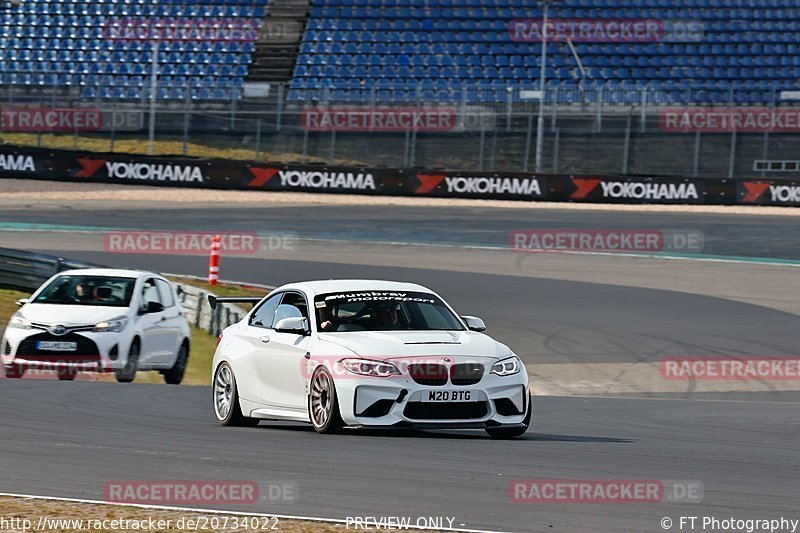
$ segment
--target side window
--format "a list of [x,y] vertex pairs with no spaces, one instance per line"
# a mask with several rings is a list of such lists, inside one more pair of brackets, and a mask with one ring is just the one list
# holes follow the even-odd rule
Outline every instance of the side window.
[[175,305],[172,288],[169,283],[164,280],[160,279],[156,279],[156,283],[159,293],[161,300],[165,307],[171,307]]
[[276,311],[283,295],[284,294],[277,294],[267,300],[251,314],[249,325],[264,328],[271,329],[274,321]]
[[291,306],[295,308],[299,311],[299,315],[295,312],[279,317],[278,319],[297,316],[301,315],[307,319],[309,318],[308,307],[304,296],[298,293],[289,292],[285,294],[281,302],[281,306]]
[[144,284],[142,292],[142,299],[143,307],[145,307],[151,302],[155,302],[159,303],[164,304],[160,297],[156,284],[155,280],[152,278],[147,280]]

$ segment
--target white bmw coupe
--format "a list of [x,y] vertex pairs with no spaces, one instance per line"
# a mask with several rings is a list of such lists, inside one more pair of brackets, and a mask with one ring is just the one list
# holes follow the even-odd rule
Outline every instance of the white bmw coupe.
[[525,434],[533,414],[526,370],[521,360],[506,346],[481,333],[486,327],[478,317],[458,316],[442,298],[423,286],[408,283],[362,280],[331,280],[289,284],[275,290],[263,298],[210,298],[211,304],[248,302],[256,304],[243,320],[223,330],[213,360],[213,409],[221,425],[255,425],[262,419],[310,422],[319,433],[333,433],[345,427],[483,428],[493,438],[510,438]]

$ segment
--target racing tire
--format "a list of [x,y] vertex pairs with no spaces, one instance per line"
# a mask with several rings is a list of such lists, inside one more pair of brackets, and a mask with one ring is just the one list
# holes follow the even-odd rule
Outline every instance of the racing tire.
[[315,430],[322,434],[334,434],[340,432],[344,426],[339,407],[338,397],[333,379],[326,367],[319,367],[314,373],[311,380],[310,392],[308,398],[309,417]]
[[165,382],[172,385],[179,385],[183,380],[188,363],[189,355],[189,349],[187,344],[185,341],[179,349],[177,357],[173,367],[162,372]]
[[134,381],[138,367],[138,364],[140,352],[139,340],[134,340],[129,350],[125,368],[115,371],[116,380],[121,383],[130,383]]
[[252,427],[258,425],[260,420],[256,418],[247,417],[242,414],[235,377],[229,364],[224,362],[218,366],[215,373],[212,387],[214,411],[218,424],[225,426]]
[[68,370],[64,371],[58,370],[57,373],[58,379],[61,381],[73,381],[77,375],[77,371],[73,370]]
[[23,366],[15,364],[4,366],[4,374],[6,378],[13,379],[18,379],[22,378],[26,370]]
[[532,416],[532,399],[529,394],[528,401],[528,406],[526,415],[522,422],[523,426],[521,427],[487,427],[485,430],[491,438],[501,440],[519,437],[525,434],[529,428]]

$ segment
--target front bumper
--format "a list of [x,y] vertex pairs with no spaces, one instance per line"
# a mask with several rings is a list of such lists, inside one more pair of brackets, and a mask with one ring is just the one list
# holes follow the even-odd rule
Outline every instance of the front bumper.
[[[123,349],[124,337],[118,333],[100,333],[88,331],[74,332],[59,336],[53,335],[46,331],[38,329],[7,328],[0,346],[0,358],[4,367],[16,366],[31,370],[63,370],[95,372],[110,372],[124,367],[125,363],[123,354],[127,354],[127,348]],[[52,349],[54,343],[67,343],[76,347],[68,350]]]
[[[410,378],[400,376],[392,378],[376,378],[336,379],[336,386],[343,421],[349,426],[374,427],[457,428],[479,428],[522,425],[527,412],[529,399],[527,374],[523,371],[513,376],[485,375],[478,384],[466,386],[455,386],[450,383],[440,386],[430,386],[420,385]],[[462,401],[423,401],[427,399],[445,396],[445,392],[450,396],[454,394]]]

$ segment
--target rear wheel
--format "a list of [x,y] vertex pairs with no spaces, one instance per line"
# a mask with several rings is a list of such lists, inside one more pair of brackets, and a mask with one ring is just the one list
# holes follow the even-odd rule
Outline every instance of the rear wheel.
[[495,439],[506,439],[515,438],[524,435],[528,430],[532,416],[532,404],[531,397],[529,394],[528,401],[528,406],[526,415],[522,422],[523,426],[517,427],[499,427],[485,428],[488,435]]
[[123,369],[116,371],[116,378],[119,383],[130,383],[134,381],[138,366],[140,348],[138,340],[134,340],[130,348],[125,366]]
[[10,364],[12,365],[4,366],[4,374],[6,378],[17,379],[22,378],[25,372],[25,368],[23,366],[15,364]]
[[213,393],[214,411],[219,424],[225,426],[254,426],[259,423],[259,419],[243,416],[239,401],[237,385],[232,369],[228,363],[222,363],[216,370],[213,383]]
[[188,345],[184,342],[180,348],[175,362],[172,368],[163,372],[164,379],[167,384],[179,385],[183,380],[188,363],[189,353]]
[[344,426],[340,411],[335,386],[332,376],[326,368],[320,367],[315,371],[311,381],[311,391],[309,395],[309,414],[315,430],[320,433],[338,433]]

